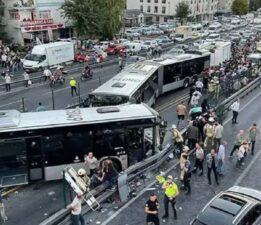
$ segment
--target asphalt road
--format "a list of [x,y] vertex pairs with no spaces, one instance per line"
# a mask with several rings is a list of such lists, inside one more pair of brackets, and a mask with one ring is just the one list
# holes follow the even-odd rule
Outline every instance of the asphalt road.
[[[224,171],[225,177],[220,180],[220,186],[213,185],[211,186],[208,185],[206,175],[203,177],[192,176],[192,192],[191,196],[185,196],[182,191],[177,201],[178,215],[178,220],[174,222],[172,217],[163,223],[167,225],[174,224],[186,225],[207,202],[218,192],[236,184],[260,189],[261,183],[257,182],[260,178],[259,174],[260,168],[261,154],[261,143],[259,139],[256,146],[257,154],[253,157],[248,155],[245,168],[241,170],[235,169],[235,160],[226,160],[224,167]],[[32,185],[12,195],[5,201],[7,213],[9,217],[8,225],[23,225],[26,217],[26,224],[37,224],[64,206],[63,195],[63,187],[59,181],[54,183],[45,183],[39,185],[39,189]],[[120,209],[122,211],[117,211],[117,205],[109,203],[103,204],[103,208],[100,212],[90,213],[86,215],[86,220],[93,224],[107,220],[104,224],[117,225],[129,225],[144,224],[145,219],[143,206],[149,194],[146,190],[145,193],[135,199],[132,204],[128,204]],[[241,107],[243,110],[239,116],[240,124],[232,126],[229,120],[226,121],[224,139],[228,142],[227,151],[227,155],[232,147],[234,138],[238,130],[242,128],[246,129],[254,122],[260,125],[261,119],[259,111],[260,105],[260,90],[256,90],[241,101]],[[174,106],[160,112],[169,122],[169,124],[176,122],[176,117],[174,111],[176,104],[172,105]],[[171,95],[165,96],[166,101],[162,100],[161,104],[155,107],[159,107],[172,99],[177,99],[184,95],[184,90]],[[160,215],[163,215],[162,195],[160,187],[155,186],[161,205]],[[178,168],[171,172],[174,177],[178,177]],[[229,113],[227,119],[232,115]],[[250,165],[250,169],[246,168]]]

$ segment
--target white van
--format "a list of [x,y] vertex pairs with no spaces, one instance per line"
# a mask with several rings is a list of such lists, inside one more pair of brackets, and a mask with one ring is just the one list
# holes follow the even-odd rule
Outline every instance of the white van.
[[251,61],[253,65],[256,65],[261,66],[261,53],[253,53],[249,55],[248,55],[247,59]]
[[27,72],[40,71],[42,70],[46,67],[52,67],[68,62],[72,62],[74,59],[74,47],[72,42],[55,42],[51,43],[34,46],[31,53],[25,56],[23,63],[24,70]]
[[135,54],[140,52],[142,47],[142,44],[140,43],[135,42],[131,42],[126,44],[125,45],[125,46],[127,53],[131,54]]
[[210,25],[209,28],[209,33],[220,33],[221,31],[222,25],[219,23],[214,23]]

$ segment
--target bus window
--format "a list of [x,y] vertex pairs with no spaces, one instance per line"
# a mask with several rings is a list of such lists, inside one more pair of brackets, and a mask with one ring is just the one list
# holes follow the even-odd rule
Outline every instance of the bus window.
[[143,160],[144,156],[143,151],[142,132],[142,130],[138,128],[134,128],[132,129],[128,129],[127,132],[127,143],[128,147],[127,151],[128,155],[128,162],[129,166],[134,164]]
[[184,63],[183,61],[182,68],[182,79],[185,79],[187,77],[192,77],[196,72],[194,68],[194,64],[193,61],[185,61]]
[[180,63],[176,63],[174,64],[165,66],[164,68],[164,72],[163,85],[172,83],[176,81],[176,77],[178,76],[181,77],[182,72],[181,65]]

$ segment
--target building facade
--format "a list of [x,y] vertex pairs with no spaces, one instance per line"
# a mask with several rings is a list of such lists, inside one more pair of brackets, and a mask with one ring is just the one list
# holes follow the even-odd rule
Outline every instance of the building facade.
[[230,14],[231,12],[231,8],[233,1],[234,0],[219,0],[218,3],[218,7],[217,12],[220,14]]
[[29,43],[38,38],[44,43],[61,37],[64,38],[68,36],[68,24],[66,24],[66,20],[62,17],[60,8],[64,0],[4,0],[5,6],[5,18],[7,25],[6,29],[9,35],[13,40],[14,42],[22,44]]
[[189,5],[190,11],[191,12],[189,16],[189,17],[194,18],[198,21],[211,21],[217,9],[218,0],[127,0],[127,1],[126,5],[127,9],[138,9],[142,12],[149,14],[153,16],[153,22],[156,23],[161,23],[166,22],[169,20],[173,20],[176,13],[176,8],[177,4],[181,1],[187,1],[185,2]]

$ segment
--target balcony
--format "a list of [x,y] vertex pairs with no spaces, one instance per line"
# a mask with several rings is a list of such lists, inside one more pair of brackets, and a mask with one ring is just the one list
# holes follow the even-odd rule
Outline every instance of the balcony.
[[34,4],[29,2],[27,2],[23,4],[15,3],[12,5],[11,6],[9,5],[8,9],[10,9],[22,11],[30,10],[34,10],[35,8]]

